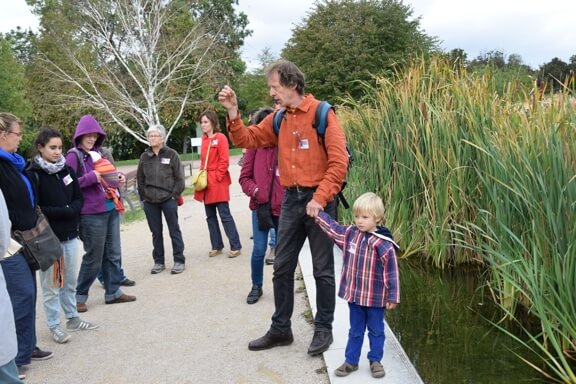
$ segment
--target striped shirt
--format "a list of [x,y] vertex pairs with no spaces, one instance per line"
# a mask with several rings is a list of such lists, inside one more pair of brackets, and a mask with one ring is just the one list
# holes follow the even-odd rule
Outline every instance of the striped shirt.
[[394,242],[384,239],[378,232],[362,232],[355,226],[341,226],[323,211],[316,218],[317,224],[335,243],[343,252],[343,260],[342,271],[338,296],[347,301],[361,306],[374,307],[385,307],[386,303],[399,303],[400,295],[399,276]]

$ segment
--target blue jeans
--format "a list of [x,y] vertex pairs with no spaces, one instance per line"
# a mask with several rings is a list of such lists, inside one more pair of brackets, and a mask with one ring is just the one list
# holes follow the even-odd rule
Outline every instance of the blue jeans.
[[[273,279],[275,307],[275,311],[272,317],[272,324],[271,329],[273,333],[288,333],[291,328],[291,320],[294,304],[294,275],[298,262],[298,256],[307,237],[309,241],[313,267],[313,274],[316,285],[316,299],[317,313],[315,317],[315,330],[331,331],[334,317],[335,303],[335,288],[333,242],[306,213],[306,204],[311,200],[314,189],[298,190],[287,189],[284,196],[279,223]],[[335,202],[326,204],[324,211],[333,217],[336,209]]]
[[20,381],[17,367],[14,360],[9,361],[6,365],[0,366],[0,383],[5,384],[22,384],[22,381]]
[[226,234],[229,240],[231,250],[239,250],[242,248],[236,226],[230,211],[228,202],[220,202],[222,203],[205,204],[205,209],[211,244],[213,250],[222,250],[224,247],[223,241],[217,217],[217,210]]
[[368,361],[381,361],[383,357],[384,343],[385,339],[384,330],[384,324],[385,308],[371,307],[362,306],[352,303],[348,303],[349,309],[350,329],[345,354],[346,362],[353,365],[358,365],[364,337],[365,330],[368,329],[368,337],[370,345],[370,349],[367,355]]
[[70,240],[61,242],[64,254],[64,280],[62,289],[58,284],[53,282],[54,275],[54,265],[45,271],[40,271],[40,280],[43,297],[43,304],[48,327],[53,328],[60,325],[60,308],[62,308],[66,319],[78,317],[76,305],[76,288],[78,273],[79,256],[78,255],[78,239],[72,239]]
[[144,202],[144,209],[150,231],[152,232],[153,248],[152,256],[155,264],[165,264],[165,255],[163,239],[163,230],[162,215],[163,213],[167,224],[172,244],[174,262],[185,263],[184,250],[184,243],[178,221],[178,208],[177,201],[172,198],[161,203],[152,203]]
[[[120,258],[120,262],[119,266],[121,273],[121,282],[127,279],[127,276],[126,276],[122,266],[121,260]],[[104,281],[102,271],[100,270],[97,275],[97,278],[102,285],[104,285]]]
[[119,213],[114,209],[104,213],[93,215],[81,215],[80,224],[80,237],[83,243],[85,253],[83,257],[78,277],[76,298],[77,302],[85,303],[88,298],[89,289],[95,280],[100,269],[102,269],[105,292],[105,300],[110,301],[120,297],[123,293],[120,288],[121,276],[121,271],[120,266],[121,260],[120,224]]
[[[267,247],[268,233],[275,230],[274,228],[260,231],[256,210],[252,210],[252,217],[253,243],[253,249],[251,257],[251,272],[252,284],[261,288],[263,285],[263,281],[264,259]],[[277,228],[279,218],[276,216],[272,216],[274,224]]]
[[31,355],[36,345],[35,321],[36,315],[35,309],[36,297],[36,285],[35,274],[30,268],[22,252],[19,252],[13,256],[0,262],[5,277],[7,290],[12,304],[16,329],[18,352],[15,359],[15,363],[19,366],[29,364],[31,360]]

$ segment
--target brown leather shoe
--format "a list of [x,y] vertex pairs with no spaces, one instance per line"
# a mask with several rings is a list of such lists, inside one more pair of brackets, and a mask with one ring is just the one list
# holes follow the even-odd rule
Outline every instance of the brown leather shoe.
[[136,297],[134,296],[129,295],[125,294],[122,294],[122,295],[115,299],[111,300],[108,300],[104,303],[109,304],[124,303],[136,301]]
[[273,348],[279,346],[284,346],[292,344],[293,340],[293,336],[291,332],[284,334],[274,334],[268,331],[264,336],[258,339],[254,340],[249,343],[248,349],[254,351],[264,350]]
[[230,258],[234,258],[240,255],[241,255],[241,250],[230,250],[228,254],[229,259]]
[[87,306],[85,302],[77,302],[77,312],[82,313],[83,313],[88,311]]

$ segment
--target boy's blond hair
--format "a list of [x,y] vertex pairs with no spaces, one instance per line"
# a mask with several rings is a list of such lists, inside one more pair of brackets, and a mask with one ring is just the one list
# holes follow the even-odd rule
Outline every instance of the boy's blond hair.
[[362,214],[366,214],[373,215],[378,223],[383,221],[385,211],[383,201],[379,196],[372,192],[368,192],[363,194],[357,198],[353,205],[353,213],[356,215]]

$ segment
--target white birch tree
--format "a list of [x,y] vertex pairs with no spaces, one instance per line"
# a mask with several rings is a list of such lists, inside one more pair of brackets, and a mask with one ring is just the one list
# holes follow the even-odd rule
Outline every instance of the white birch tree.
[[[72,5],[79,14],[80,26],[74,34],[60,40],[59,49],[64,57],[51,57],[47,54],[40,54],[40,59],[45,62],[45,69],[49,75],[63,84],[62,91],[54,90],[54,96],[61,103],[104,112],[120,127],[140,141],[147,144],[145,132],[151,125],[162,124],[167,128],[167,139],[178,123],[187,106],[201,101],[191,99],[194,92],[201,86],[201,82],[224,57],[217,58],[210,52],[224,38],[225,20],[215,27],[213,21],[209,31],[199,18],[193,18],[185,2],[175,2],[164,0],[121,0],[115,1],[85,0]],[[174,25],[178,25],[179,33],[175,33]],[[70,93],[70,86],[77,91]],[[135,122],[139,129],[132,128]]]

